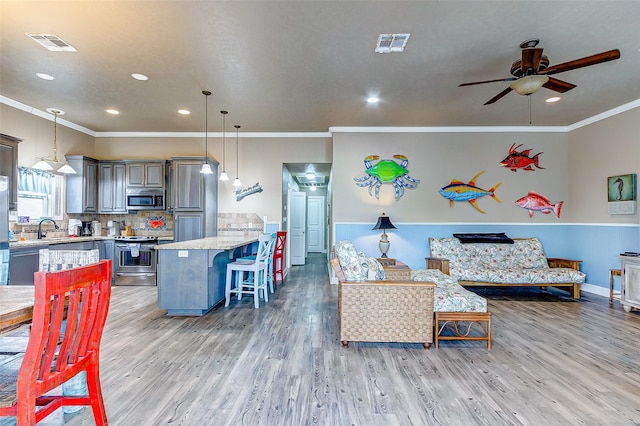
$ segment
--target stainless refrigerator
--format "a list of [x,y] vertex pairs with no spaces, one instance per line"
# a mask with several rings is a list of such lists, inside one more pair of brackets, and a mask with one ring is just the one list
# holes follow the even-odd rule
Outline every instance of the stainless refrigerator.
[[8,221],[9,211],[8,203],[9,193],[9,186],[8,177],[4,176],[0,176],[0,285],[8,285],[9,259],[9,225]]

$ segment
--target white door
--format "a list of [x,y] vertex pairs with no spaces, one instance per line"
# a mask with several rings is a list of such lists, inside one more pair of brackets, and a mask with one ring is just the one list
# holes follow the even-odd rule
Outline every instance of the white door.
[[324,239],[325,214],[324,216],[325,206],[325,196],[309,196],[307,206],[307,248],[308,252],[325,252]]
[[291,265],[304,265],[306,256],[305,224],[306,220],[306,193],[302,192],[291,192],[290,218],[289,229],[290,227],[291,255]]

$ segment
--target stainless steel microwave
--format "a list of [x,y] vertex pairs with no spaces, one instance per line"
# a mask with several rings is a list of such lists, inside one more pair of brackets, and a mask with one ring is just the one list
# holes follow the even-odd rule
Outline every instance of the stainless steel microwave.
[[165,210],[165,194],[164,190],[142,189],[126,189],[126,206],[127,210]]

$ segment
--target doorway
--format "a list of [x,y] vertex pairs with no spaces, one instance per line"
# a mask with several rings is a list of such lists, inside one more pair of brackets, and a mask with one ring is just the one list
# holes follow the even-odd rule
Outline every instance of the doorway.
[[283,221],[288,232],[287,245],[287,260],[288,266],[305,264],[305,260],[309,252],[328,253],[327,247],[329,234],[330,186],[331,163],[283,163]]

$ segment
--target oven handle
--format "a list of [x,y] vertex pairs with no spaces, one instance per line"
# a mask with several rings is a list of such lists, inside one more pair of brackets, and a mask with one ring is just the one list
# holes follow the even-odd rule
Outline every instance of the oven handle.
[[[145,250],[149,249],[153,249],[155,248],[155,244],[140,244],[140,250],[145,249]],[[129,244],[125,243],[126,244],[119,243],[115,245],[117,246],[115,247],[119,248],[130,249]],[[129,243],[132,244],[138,244],[136,243]]]

